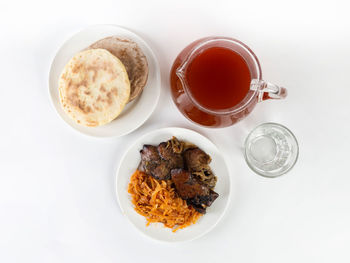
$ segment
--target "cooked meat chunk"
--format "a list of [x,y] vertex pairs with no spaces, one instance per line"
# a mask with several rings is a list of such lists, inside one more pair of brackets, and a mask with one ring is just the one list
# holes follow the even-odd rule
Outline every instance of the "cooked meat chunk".
[[204,185],[199,182],[196,178],[192,177],[191,173],[186,170],[182,169],[175,169],[171,171],[171,177],[177,191],[181,198],[186,199],[186,200],[198,196],[204,196],[209,194],[209,189]]
[[175,153],[172,149],[171,144],[167,142],[162,142],[158,147],[150,145],[144,145],[142,150],[140,151],[141,157],[141,162],[142,170],[153,177],[158,180],[166,180],[170,179],[170,173],[171,169],[178,168],[184,168],[184,163],[181,154]]
[[142,150],[140,151],[141,157],[141,164],[145,173],[152,175],[155,178],[159,180],[163,180],[170,179],[170,175],[169,173],[170,171],[167,165],[166,161],[162,160],[159,155],[157,148],[157,147],[150,145],[144,145]]
[[215,187],[217,179],[215,175],[213,173],[209,165],[211,161],[211,160],[210,156],[203,151],[197,147],[195,148],[191,148],[186,150],[183,154],[186,167],[190,172],[198,178],[207,186],[211,189]]
[[188,204],[192,205],[198,212],[202,213],[206,213],[206,207],[209,207],[215,200],[218,196],[218,194],[209,188],[198,179],[193,176],[189,171],[182,169],[172,169],[171,172],[171,178],[175,186],[176,191],[182,199],[186,200]]
[[156,147],[151,145],[144,145],[142,150],[140,151],[141,157],[141,161],[143,168],[145,172],[151,174],[154,169],[155,169],[157,165],[159,165],[161,159],[160,158]]
[[184,164],[181,154],[175,153],[170,143],[165,142],[161,142],[163,143],[160,143],[157,149],[158,149],[158,152],[161,158],[167,161],[168,161],[169,167],[170,169],[177,168],[183,168]]
[[170,170],[166,161],[162,160],[161,160],[159,164],[155,167],[151,173],[151,174],[155,179],[160,180],[169,180],[170,178]]
[[143,160],[149,162],[158,162],[160,159],[158,152],[157,147],[150,145],[144,145],[142,150],[140,151],[142,159]]
[[189,171],[193,172],[194,171],[201,171],[205,169],[209,168],[209,164],[211,160],[210,156],[200,149],[198,148],[193,148],[185,151],[183,154],[185,161],[187,167]]
[[171,159],[174,154],[170,146],[169,148],[167,142],[163,142],[159,144],[157,148],[159,154],[161,158],[165,159],[163,160],[167,160]]

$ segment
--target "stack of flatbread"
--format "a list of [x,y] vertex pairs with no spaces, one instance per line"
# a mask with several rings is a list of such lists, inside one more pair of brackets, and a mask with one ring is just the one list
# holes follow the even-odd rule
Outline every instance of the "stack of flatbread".
[[96,42],[86,49],[75,55],[67,64],[64,68],[59,80],[59,91],[61,103],[64,110],[73,120],[82,125],[91,127],[103,125],[112,121],[120,114],[127,103],[133,100],[140,95],[147,82],[148,74],[148,65],[147,60],[142,51],[136,43],[130,40],[116,37],[108,37]]

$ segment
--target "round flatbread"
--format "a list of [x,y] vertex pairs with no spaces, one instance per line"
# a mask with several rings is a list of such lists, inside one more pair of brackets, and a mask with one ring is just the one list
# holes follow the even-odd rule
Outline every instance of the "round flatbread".
[[133,41],[128,39],[120,38],[115,36],[111,36],[100,40],[91,45],[89,48],[92,49],[100,48],[105,49],[121,60],[125,67],[129,77],[131,89],[129,101],[131,101],[141,94],[142,91],[146,84],[148,76],[148,65],[146,57],[143,53],[140,47]]
[[129,99],[130,93],[130,84],[127,73],[124,66],[120,60],[105,49],[92,49],[80,52],[73,57],[64,68],[59,80],[59,91],[61,103],[64,110],[67,114],[79,124],[90,127],[103,125],[110,122],[118,116],[125,106]]

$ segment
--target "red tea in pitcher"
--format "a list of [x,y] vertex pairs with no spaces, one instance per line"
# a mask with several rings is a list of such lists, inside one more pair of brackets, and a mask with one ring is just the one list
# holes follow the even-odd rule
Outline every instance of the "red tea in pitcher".
[[206,37],[193,42],[183,49],[176,58],[171,68],[170,77],[171,92],[174,103],[183,115],[190,120],[205,127],[226,127],[234,124],[246,117],[254,108],[258,102],[269,99],[281,99],[286,97],[287,93],[286,89],[263,80],[260,65],[258,60],[254,53],[246,45],[239,41],[232,38],[222,37]]
[[193,59],[188,65],[185,73],[185,77],[187,81],[189,90],[194,99],[203,107],[212,110],[223,110],[232,108],[244,99],[249,90],[251,79],[250,72],[247,64],[243,58],[237,53],[228,48],[220,47],[212,47],[204,50],[195,57]]

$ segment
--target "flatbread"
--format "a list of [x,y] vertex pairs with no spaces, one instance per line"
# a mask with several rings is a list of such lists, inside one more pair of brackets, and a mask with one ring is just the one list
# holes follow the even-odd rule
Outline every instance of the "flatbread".
[[129,101],[131,101],[141,94],[142,91],[146,84],[148,76],[148,66],[147,59],[138,44],[131,40],[114,36],[112,36],[100,40],[92,44],[89,48],[91,49],[100,48],[105,49],[121,60],[125,67],[130,81],[131,89]]
[[105,49],[93,49],[80,52],[73,57],[64,68],[59,80],[59,91],[61,103],[64,110],[68,115],[78,123],[82,125],[91,127],[103,125],[110,122],[118,116],[125,106],[129,99],[130,93],[130,84],[127,73],[124,66],[120,60]]

